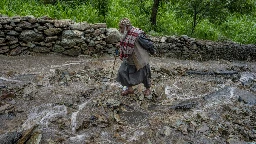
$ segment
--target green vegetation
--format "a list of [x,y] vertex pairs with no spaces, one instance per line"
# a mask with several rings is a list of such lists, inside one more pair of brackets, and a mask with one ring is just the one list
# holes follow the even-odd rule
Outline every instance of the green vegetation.
[[[81,22],[85,21],[89,23],[97,23],[102,22],[107,23],[108,27],[118,27],[118,23],[121,18],[126,17],[130,18],[134,26],[142,28],[148,33],[152,35],[186,35],[197,38],[218,41],[227,40],[245,44],[256,44],[256,0],[191,0],[189,1],[179,0],[112,0],[0,0],[0,14],[11,16],[21,15],[20,16],[32,15],[36,17],[47,16],[57,19],[71,19],[77,22]],[[152,18],[156,17],[156,23],[152,22]],[[157,10],[152,8],[157,7]],[[156,11],[155,15],[152,14]]]

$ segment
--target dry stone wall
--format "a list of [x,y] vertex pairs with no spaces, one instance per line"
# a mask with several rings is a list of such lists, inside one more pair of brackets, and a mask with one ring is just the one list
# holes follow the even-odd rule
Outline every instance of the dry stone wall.
[[83,23],[76,23],[70,20],[54,20],[48,17],[36,18],[32,16],[18,17],[20,16],[10,17],[2,16],[0,19],[0,54],[8,55],[12,56],[35,53],[59,53],[72,56],[77,56],[81,54],[87,54],[102,53],[107,52],[115,47],[111,44],[117,42],[117,39],[112,37],[111,42],[112,43],[106,43],[109,42],[107,35],[107,25],[104,23],[89,24],[85,22]]
[[[115,50],[115,45],[121,36],[115,28],[107,28],[107,24],[103,23],[90,24],[85,22],[79,23],[69,20],[55,20],[45,16],[45,17],[36,18],[32,16],[28,16],[20,17],[21,16],[9,17],[0,15],[0,54],[12,56],[39,53],[58,53],[73,56],[77,56],[81,54],[89,55],[96,54],[113,54]],[[220,59],[231,60],[243,60],[256,61],[256,47],[254,44],[248,45],[241,45],[236,43],[228,42],[223,43],[217,42],[197,40],[186,36],[171,36],[169,37],[151,37],[154,42],[155,42],[157,50],[157,56],[163,56],[182,59],[203,60],[216,60]]]
[[256,45],[254,44],[250,44],[244,45],[232,42],[218,42],[203,40],[196,40],[195,38],[191,38],[185,35],[181,36],[159,37],[160,38],[153,37],[151,38],[155,41],[159,56],[164,56],[181,59],[205,60],[217,60],[221,59],[228,60],[255,61],[256,59]]

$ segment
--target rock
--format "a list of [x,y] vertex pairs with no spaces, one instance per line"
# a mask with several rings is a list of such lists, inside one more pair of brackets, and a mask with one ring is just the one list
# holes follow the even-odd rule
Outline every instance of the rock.
[[9,51],[9,46],[3,46],[1,47],[0,48],[0,54],[1,54],[5,53]]
[[185,40],[186,41],[190,40],[188,39],[190,38],[186,35],[181,35],[181,38]]
[[210,130],[206,123],[204,123],[198,128],[197,132],[200,133],[205,133]]
[[3,44],[4,43],[6,39],[5,38],[1,38],[0,36],[0,44]]
[[120,101],[113,99],[108,99],[106,103],[106,106],[112,108],[119,107],[121,103],[120,102]]
[[64,30],[62,33],[62,39],[67,39],[78,38],[82,38],[84,36],[84,32],[76,30]]
[[18,32],[11,30],[11,31],[7,33],[7,35],[18,36],[20,34]]
[[58,36],[54,36],[50,37],[46,37],[45,39],[45,42],[53,42],[57,40],[58,38]]
[[160,41],[161,42],[163,43],[166,42],[167,38],[168,37],[162,37]]
[[13,108],[15,106],[8,104],[4,104],[6,105],[0,106],[0,114],[4,114],[6,110],[9,110]]
[[256,84],[252,86],[251,85],[250,90],[256,93]]
[[16,96],[12,93],[4,93],[6,94],[2,94],[0,97],[0,99],[1,101],[7,98],[14,98]]
[[25,143],[27,144],[40,144],[42,138],[42,134],[40,132],[36,132],[34,133],[33,133],[29,140]]
[[27,49],[27,47],[22,47],[18,46],[17,48],[11,50],[10,55],[12,56],[16,56],[22,53],[23,50]]
[[107,28],[107,27],[106,23],[94,23],[96,24],[91,24],[90,26],[95,29],[103,28]]
[[229,138],[227,141],[228,144],[246,144],[246,142],[238,140],[239,139]]
[[213,72],[217,75],[231,75],[238,74],[238,72],[236,71],[220,70],[216,70]]
[[256,105],[256,95],[250,92],[243,90],[238,89],[237,92],[237,93],[239,96],[238,101],[243,102],[247,104],[254,105]]
[[44,29],[44,34],[46,34],[48,36],[53,36],[58,34],[63,30],[60,28],[50,28],[45,30]]
[[190,74],[201,75],[214,75],[214,72],[212,71],[199,71],[193,70],[189,70],[185,72],[187,73],[185,74],[192,75]]
[[75,23],[70,25],[71,30],[78,30],[82,31],[86,30],[90,28],[90,25],[87,23],[85,22],[81,22],[83,23]]
[[37,30],[42,31],[46,30],[48,28],[45,26],[38,26]]
[[26,30],[22,31],[19,38],[23,41],[28,42],[36,41],[34,42],[36,42],[45,40],[44,39],[44,38],[43,34],[36,33],[34,30]]
[[32,24],[26,21],[22,21],[18,24],[16,25],[21,28],[28,29],[32,28]]
[[50,48],[46,47],[37,46],[33,48],[33,52],[42,53],[49,53],[50,52]]
[[107,28],[107,33],[106,42],[109,44],[118,43],[116,42],[120,41],[121,37],[121,35],[119,31],[115,28],[109,28],[108,30]]
[[35,125],[33,126],[29,129],[23,132],[22,137],[23,138],[19,139],[17,144],[22,144],[26,143],[27,140],[30,139],[30,138],[32,135],[34,131],[38,126],[39,125]]
[[244,86],[248,86],[252,85],[255,80],[256,82],[256,73],[255,73],[243,72],[245,73],[241,73],[241,76],[239,80],[242,84]]
[[63,52],[63,54],[71,56],[77,56],[81,54],[81,49],[77,49],[73,48],[68,50],[67,50]]
[[212,93],[207,95],[203,97],[203,99],[209,102],[220,101],[226,100],[230,98],[231,93],[229,92],[234,88],[230,87],[227,86],[225,87],[224,88]]
[[54,26],[58,28],[64,28],[69,26],[72,22],[73,21],[68,19],[64,19],[62,20],[58,20],[54,22]]
[[17,143],[17,141],[21,138],[22,134],[19,132],[11,132],[1,135],[0,136],[0,143],[3,144],[13,144]]
[[62,39],[62,41],[60,43],[63,47],[69,49],[75,46],[76,44],[76,42],[72,39]]
[[115,121],[118,123],[121,121],[120,116],[120,115],[115,112],[114,111],[114,115],[113,113]]
[[120,112],[120,116],[121,120],[123,120],[130,124],[140,125],[138,124],[145,122],[147,119],[147,114],[139,111],[133,111],[129,112],[123,111],[124,112]]
[[184,110],[188,110],[192,108],[196,105],[197,105],[198,102],[195,100],[188,100],[181,102],[177,104],[171,106],[172,109],[179,110],[177,109]]
[[0,22],[1,24],[5,24],[10,23],[11,20],[10,20],[8,16],[3,16],[5,17],[0,17]]
[[0,31],[0,37],[5,37],[5,33],[2,31]]
[[160,133],[162,136],[166,136],[166,137],[170,136],[171,132],[171,128],[168,126],[164,126],[162,130],[161,129]]
[[178,131],[179,130],[183,133],[181,134],[187,135],[188,133],[188,125],[186,124],[182,124],[178,127]]
[[59,53],[66,51],[64,50],[66,49],[61,46],[56,44],[56,45],[53,46],[53,51]]

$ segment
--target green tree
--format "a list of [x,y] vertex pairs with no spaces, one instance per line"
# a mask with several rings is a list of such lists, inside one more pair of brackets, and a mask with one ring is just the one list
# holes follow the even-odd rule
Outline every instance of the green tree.
[[225,6],[226,3],[225,0],[194,0],[186,1],[180,0],[177,9],[178,7],[177,13],[178,11],[178,16],[186,14],[191,15],[189,16],[193,19],[192,20],[191,34],[193,34],[198,23],[202,20],[208,18],[211,22],[218,23],[224,20],[227,15],[228,12]]
[[226,7],[227,7],[228,10],[232,13],[248,14],[252,14],[252,13],[255,9],[256,1],[254,0],[228,0],[227,3]]
[[96,10],[97,8],[98,14],[100,17],[102,16],[104,20],[104,22],[106,22],[106,18],[108,11],[109,4],[109,0],[90,0],[90,3]]
[[209,19],[209,21],[216,24],[220,24],[223,22],[225,22],[227,17],[232,13],[249,14],[253,12],[255,8],[255,0],[192,0],[188,1],[184,0],[172,0],[172,3],[178,3],[177,8],[178,16],[185,14],[189,14],[192,19],[192,24],[191,33],[192,35],[195,31],[196,27],[199,22],[204,19]]

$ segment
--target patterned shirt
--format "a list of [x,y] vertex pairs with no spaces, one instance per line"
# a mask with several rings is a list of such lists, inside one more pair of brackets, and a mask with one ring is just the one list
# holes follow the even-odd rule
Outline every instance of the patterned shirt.
[[138,28],[132,27],[132,29],[128,31],[126,36],[125,37],[120,43],[120,59],[122,60],[123,58],[127,58],[128,56],[134,52],[134,48],[136,39],[137,38],[139,34],[144,33],[144,31],[142,31],[142,30]]

